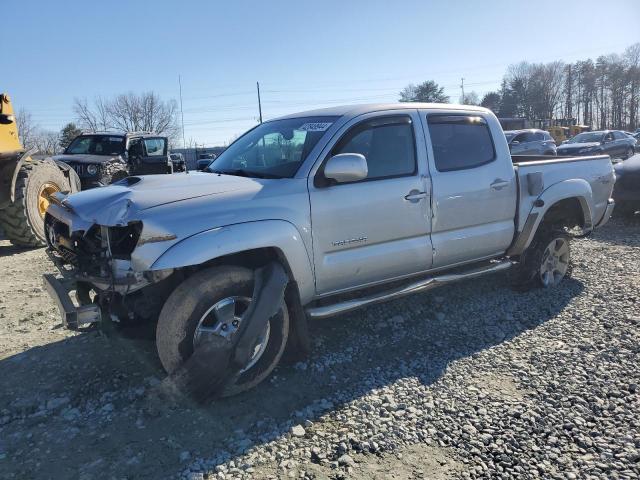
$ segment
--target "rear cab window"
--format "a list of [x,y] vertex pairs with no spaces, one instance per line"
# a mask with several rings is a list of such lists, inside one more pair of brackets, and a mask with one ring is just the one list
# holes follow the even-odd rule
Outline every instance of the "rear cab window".
[[439,172],[446,172],[473,168],[490,163],[496,159],[496,153],[491,132],[485,119],[480,116],[465,114],[431,114],[426,117],[432,146],[435,166]]

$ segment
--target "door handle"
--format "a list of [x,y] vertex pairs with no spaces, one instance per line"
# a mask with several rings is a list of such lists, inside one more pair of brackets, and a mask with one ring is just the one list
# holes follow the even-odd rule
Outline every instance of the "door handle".
[[425,192],[422,192],[418,190],[411,190],[404,198],[409,201],[413,203],[415,203],[422,199],[427,197],[429,193]]
[[509,182],[501,179],[497,179],[492,182],[490,186],[490,188],[496,190],[500,190],[505,187],[509,185]]

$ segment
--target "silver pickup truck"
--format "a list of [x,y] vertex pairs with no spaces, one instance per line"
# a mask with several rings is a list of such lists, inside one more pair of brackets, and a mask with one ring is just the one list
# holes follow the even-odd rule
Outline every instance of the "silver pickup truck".
[[72,328],[107,319],[122,322],[157,319],[157,346],[160,359],[168,373],[178,370],[197,349],[203,337],[223,338],[231,344],[257,310],[250,307],[256,297],[255,274],[267,264],[278,264],[286,274],[285,289],[273,313],[250,341],[250,352],[225,389],[225,395],[240,392],[264,380],[278,363],[287,344],[294,351],[308,350],[307,318],[323,318],[455,281],[511,268],[514,281],[523,286],[555,287],[566,274],[570,259],[569,237],[586,234],[608,221],[614,206],[611,195],[615,179],[610,157],[512,157],[498,120],[488,109],[457,105],[405,103],[338,107],[294,114],[260,124],[239,138],[212,163],[208,172],[169,176],[155,175],[128,178],[107,187],[55,198],[45,218],[49,249],[64,277],[45,276],[45,285],[58,304],[66,324]]

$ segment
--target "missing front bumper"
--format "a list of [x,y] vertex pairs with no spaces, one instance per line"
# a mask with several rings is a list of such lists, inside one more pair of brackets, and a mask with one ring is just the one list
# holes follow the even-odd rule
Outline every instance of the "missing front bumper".
[[63,323],[66,328],[75,329],[89,324],[96,323],[101,321],[101,311],[99,306],[94,304],[77,306],[74,304],[69,294],[71,290],[52,274],[44,274],[43,279],[44,287],[55,302],[60,312]]

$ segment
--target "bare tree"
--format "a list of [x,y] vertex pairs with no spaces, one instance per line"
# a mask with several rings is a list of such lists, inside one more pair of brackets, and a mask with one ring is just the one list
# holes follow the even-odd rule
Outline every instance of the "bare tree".
[[39,128],[33,119],[32,114],[23,108],[16,113],[16,124],[18,131],[19,139],[23,147],[28,150],[34,147],[35,138]]
[[466,105],[480,105],[480,99],[478,95],[475,91],[471,91],[471,92],[465,94],[464,97],[460,96],[460,103]]
[[91,106],[86,98],[81,99],[75,98],[73,108],[75,114],[81,127],[88,132],[95,132],[107,130],[111,127],[105,103],[101,97],[96,97]]
[[148,92],[138,95],[131,92],[126,94],[121,94],[110,100],[105,100],[97,96],[91,106],[86,99],[75,99],[74,110],[82,127],[93,132],[101,130],[117,129],[124,131],[147,131],[169,136],[172,140],[177,137],[179,132],[177,120],[177,104],[175,100],[163,101],[155,92]]

